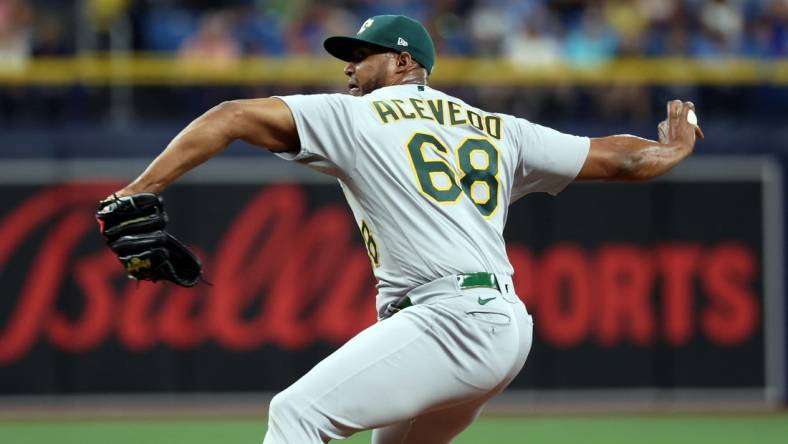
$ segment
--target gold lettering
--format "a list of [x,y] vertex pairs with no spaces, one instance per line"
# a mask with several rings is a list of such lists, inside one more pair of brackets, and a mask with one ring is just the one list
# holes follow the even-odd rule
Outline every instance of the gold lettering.
[[466,124],[467,122],[465,119],[459,120],[456,117],[462,113],[462,107],[458,104],[451,101],[447,102],[449,110],[450,124],[453,125],[457,125]]
[[151,268],[151,263],[150,259],[143,260],[137,257],[133,257],[128,263],[126,263],[126,267],[127,272],[131,273],[139,271],[143,269],[147,269]]
[[391,102],[397,107],[400,112],[401,116],[405,118],[406,119],[412,119],[416,118],[416,115],[412,113],[409,114],[405,112],[401,105],[405,101],[398,99],[391,99]]
[[424,113],[425,109],[424,108],[424,104],[422,100],[420,99],[414,98],[410,98],[410,101],[413,107],[418,115],[421,119],[432,120],[434,120],[429,116],[425,114]]
[[394,122],[399,119],[396,112],[389,104],[382,100],[378,101],[373,101],[372,103],[382,122],[385,123],[391,123],[387,120],[392,117]]

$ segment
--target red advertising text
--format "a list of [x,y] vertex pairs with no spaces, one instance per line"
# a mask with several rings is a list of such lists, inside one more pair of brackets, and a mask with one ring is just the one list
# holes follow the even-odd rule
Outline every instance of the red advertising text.
[[[3,293],[0,332],[0,367],[20,360],[42,341],[61,351],[83,354],[114,340],[132,353],[163,345],[176,349],[193,349],[210,342],[228,350],[243,352],[269,345],[293,351],[318,343],[340,344],[375,321],[374,286],[368,256],[360,242],[359,232],[346,205],[338,201],[310,209],[306,192],[298,186],[267,186],[237,210],[226,227],[203,227],[217,232],[219,241],[212,247],[195,245],[213,285],[186,289],[166,284],[137,283],[126,279],[119,263],[103,243],[93,217],[97,202],[117,188],[117,184],[65,184],[41,191],[0,215],[0,281],[8,293]],[[601,242],[591,249],[568,243],[556,243],[537,254],[518,244],[510,244],[509,257],[515,269],[515,287],[536,320],[537,339],[566,349],[586,342],[605,347],[624,343],[645,348],[658,343],[678,347],[698,339],[723,348],[750,341],[761,325],[760,269],[757,256],[748,245],[724,239],[712,245],[689,242],[666,242],[653,245]],[[63,306],[79,307],[65,312]]]

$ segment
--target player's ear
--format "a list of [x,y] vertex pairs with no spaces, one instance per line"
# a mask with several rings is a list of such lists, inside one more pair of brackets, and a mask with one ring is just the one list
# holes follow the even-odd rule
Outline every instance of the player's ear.
[[402,52],[398,54],[397,61],[397,67],[403,69],[408,67],[411,63],[415,62],[409,52]]

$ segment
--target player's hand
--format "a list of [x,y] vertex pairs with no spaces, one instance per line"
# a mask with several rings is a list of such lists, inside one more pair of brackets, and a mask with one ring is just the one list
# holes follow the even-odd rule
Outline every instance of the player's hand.
[[667,118],[658,124],[659,142],[665,144],[678,142],[686,145],[692,147],[698,137],[704,139],[704,134],[697,123],[692,123],[687,119],[690,112],[695,113],[695,105],[691,102],[683,102],[679,100],[673,100],[667,103]]
[[134,194],[138,194],[139,192],[133,190],[128,186],[121,189],[109,195],[100,201],[100,205],[105,203],[122,197],[129,196]]

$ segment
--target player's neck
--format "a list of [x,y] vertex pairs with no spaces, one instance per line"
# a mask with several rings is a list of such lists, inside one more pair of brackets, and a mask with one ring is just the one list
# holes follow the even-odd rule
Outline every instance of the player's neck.
[[427,85],[428,83],[428,77],[424,69],[420,69],[418,70],[410,71],[403,74],[401,78],[390,84],[392,85],[404,85],[408,84]]

